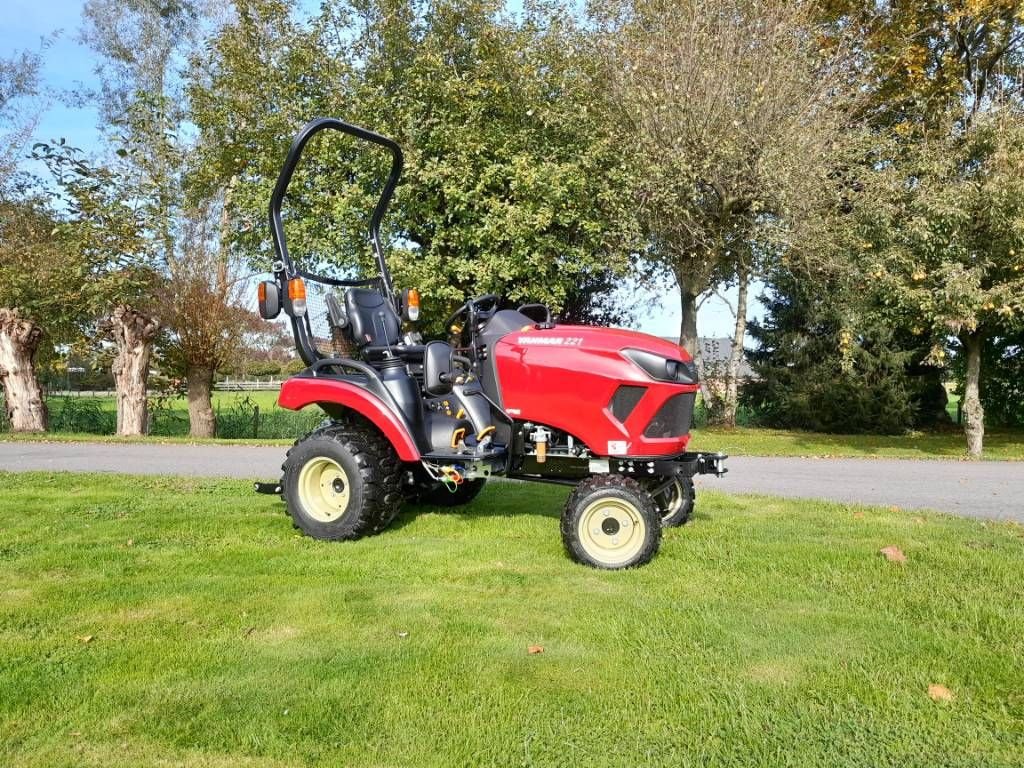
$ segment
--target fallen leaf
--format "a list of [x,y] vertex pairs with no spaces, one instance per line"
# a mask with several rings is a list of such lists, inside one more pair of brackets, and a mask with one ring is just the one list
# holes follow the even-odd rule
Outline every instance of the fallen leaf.
[[86,644],[91,643],[94,639],[94,635],[86,635],[78,637],[78,639],[81,643]]
[[888,546],[880,550],[880,553],[890,562],[897,562],[902,563],[907,561],[907,557],[898,546]]
[[399,638],[406,638],[410,635],[408,631],[400,631],[396,633]]
[[249,637],[256,630],[256,626],[251,626],[246,629],[246,630],[244,634],[244,637]]
[[126,543],[126,544],[128,547],[132,547],[134,544],[134,540],[130,538],[129,538]]
[[953,693],[946,687],[940,684],[932,684],[928,686],[928,696],[934,701],[952,701],[954,697]]
[[528,649],[528,654],[539,654],[544,652],[544,647],[540,645],[529,645],[527,651]]
[[892,505],[889,507],[889,511],[892,512],[896,513],[900,512],[900,507],[896,505]]
[[913,518],[913,520],[916,524],[923,524],[925,523],[925,519],[923,517],[917,516]]
[[862,519],[866,516],[865,515],[863,511],[858,511],[853,513],[853,518],[856,519]]

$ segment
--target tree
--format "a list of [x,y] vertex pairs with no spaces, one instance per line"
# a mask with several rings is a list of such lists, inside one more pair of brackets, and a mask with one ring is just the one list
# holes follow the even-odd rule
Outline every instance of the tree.
[[[971,126],[936,134],[912,149],[904,148],[874,175],[864,193],[876,201],[862,210],[862,263],[873,278],[873,286],[895,322],[958,338],[966,364],[962,408],[969,455],[980,456],[983,447],[984,415],[979,390],[983,349],[993,335],[1021,326],[1024,315],[1024,114],[1014,105],[1006,103],[974,115]],[[945,344],[938,343],[930,356],[934,365],[946,362]]]
[[613,100],[621,106],[621,120],[628,131],[622,140],[634,145],[638,167],[636,197],[649,244],[648,257],[664,262],[675,276],[682,302],[681,343],[696,358],[705,378],[697,344],[696,318],[700,296],[726,281],[738,285],[733,351],[721,385],[706,392],[712,411],[723,424],[735,423],[737,374],[745,341],[747,286],[764,265],[791,247],[791,221],[819,203],[827,186],[829,146],[838,139],[843,122],[838,56],[823,57],[815,41],[813,19],[805,3],[757,3],[744,0],[639,0],[611,2],[599,7]]
[[115,343],[118,351],[112,369],[117,390],[118,434],[143,434],[147,428],[147,394],[150,359],[161,324],[152,299],[154,286],[175,254],[176,227],[182,202],[181,178],[186,150],[181,137],[186,116],[175,63],[198,38],[199,6],[189,0],[154,1],[146,0],[89,0],[84,7],[81,39],[100,55],[100,115],[116,153],[105,161],[110,171],[130,182],[113,190],[120,193],[120,204],[132,210],[145,240],[134,242],[132,270],[148,274],[152,282],[145,289],[119,294],[110,293],[109,311],[101,324]]
[[[927,338],[893,326],[885,317],[865,306],[851,285],[844,284],[841,274],[830,278],[779,269],[772,271],[770,293],[761,299],[767,311],[764,321],[751,323],[750,332],[758,347],[748,356],[757,379],[746,384],[740,398],[756,412],[759,424],[772,427],[838,433],[864,433],[898,434],[914,427],[933,426],[946,417],[946,395],[937,368],[920,365],[930,349]],[[849,306],[857,306],[861,317],[850,318]]]
[[[405,174],[384,227],[393,247],[390,263],[398,285],[420,287],[437,331],[445,314],[468,294],[499,293],[514,301],[547,301],[562,310],[580,286],[603,286],[601,274],[623,272],[632,249],[630,209],[622,194],[622,155],[593,96],[593,71],[584,37],[564,15],[527,9],[520,20],[502,15],[496,1],[410,3],[400,0],[323,3],[322,13],[307,26],[294,22],[283,3],[260,0],[238,4],[238,22],[224,27],[195,66],[196,81],[191,91],[203,154],[195,180],[201,194],[238,178],[230,212],[236,240],[264,270],[269,262],[265,216],[267,202],[292,134],[305,121],[317,115],[336,115],[396,138],[406,152]],[[385,159],[365,147],[329,135],[314,141],[292,183],[286,227],[292,252],[312,271],[348,272],[373,270],[366,241],[368,219],[386,171]]]
[[161,276],[148,257],[147,216],[127,201],[138,201],[136,177],[126,174],[123,169],[91,163],[80,151],[61,142],[55,145],[37,144],[34,154],[46,163],[54,180],[64,214],[59,229],[64,247],[72,258],[93,267],[85,282],[87,300],[79,309],[100,320],[91,329],[102,332],[114,340],[116,350],[111,369],[116,391],[117,433],[123,435],[145,434],[147,427],[147,386],[153,339],[159,331],[159,322],[153,314],[135,308],[147,304]]
[[0,60],[0,376],[8,420],[14,431],[40,431],[46,428],[47,412],[35,371],[35,358],[48,320],[54,331],[68,318],[61,300],[66,299],[69,285],[59,264],[59,250],[53,246],[49,235],[55,223],[42,192],[25,176],[17,171],[19,157],[34,124],[34,118],[24,110],[24,104],[38,95],[40,57],[25,53]]
[[230,259],[218,239],[209,209],[192,211],[183,234],[180,252],[171,260],[163,312],[172,330],[164,350],[164,360],[170,370],[182,372],[186,381],[191,437],[214,437],[216,426],[211,396],[215,372],[239,354],[244,334],[255,328],[257,318],[242,306],[244,276],[239,274],[237,260]]
[[[957,336],[965,363],[963,414],[969,454],[979,456],[983,447],[984,411],[978,394],[985,340],[1020,321],[1014,291],[1020,291],[1020,110],[1024,11],[1015,0],[991,0],[930,4],[865,2],[830,2],[836,28],[862,30],[863,45],[860,58],[870,107],[867,123],[875,132],[873,147],[865,153],[856,174],[862,190],[850,198],[855,209],[848,241],[855,266],[873,277],[865,293],[889,306],[891,320],[942,337]],[[945,343],[938,343],[930,359],[938,366],[946,361]]]

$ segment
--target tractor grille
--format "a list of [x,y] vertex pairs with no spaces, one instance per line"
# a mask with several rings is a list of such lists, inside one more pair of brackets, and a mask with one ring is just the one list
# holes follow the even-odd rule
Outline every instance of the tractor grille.
[[641,399],[646,391],[646,387],[640,386],[624,385],[620,385],[616,390],[609,404],[609,407],[613,415],[620,423],[624,423]]
[[696,393],[691,392],[672,395],[662,406],[651,420],[645,430],[644,437],[651,438],[669,438],[680,437],[688,434],[691,425]]

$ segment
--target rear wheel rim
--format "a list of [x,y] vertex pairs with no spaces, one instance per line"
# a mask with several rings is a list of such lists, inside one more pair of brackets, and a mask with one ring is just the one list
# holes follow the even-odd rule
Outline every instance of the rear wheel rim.
[[302,467],[298,481],[298,494],[303,510],[316,521],[326,523],[337,521],[344,515],[348,508],[350,500],[350,486],[348,476],[339,463],[332,459],[321,456],[309,460]]
[[626,564],[638,556],[643,549],[647,531],[647,526],[638,508],[630,502],[620,498],[603,498],[590,503],[582,512],[578,526],[578,537],[585,552],[594,560],[602,565],[613,566]]

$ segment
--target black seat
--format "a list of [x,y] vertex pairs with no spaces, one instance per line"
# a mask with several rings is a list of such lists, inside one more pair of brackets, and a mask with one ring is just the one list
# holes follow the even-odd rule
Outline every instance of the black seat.
[[349,288],[345,293],[345,305],[354,340],[359,348],[378,347],[385,348],[399,343],[401,332],[401,323],[392,306],[378,290],[359,288]]
[[424,348],[421,344],[411,345],[405,344],[401,338],[401,321],[391,304],[385,300],[380,292],[372,289],[350,288],[345,293],[346,312],[352,336],[365,360],[373,364],[393,355],[415,365],[421,365]]

